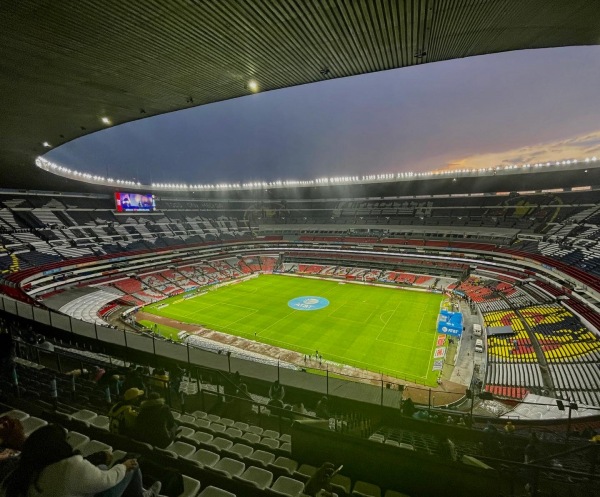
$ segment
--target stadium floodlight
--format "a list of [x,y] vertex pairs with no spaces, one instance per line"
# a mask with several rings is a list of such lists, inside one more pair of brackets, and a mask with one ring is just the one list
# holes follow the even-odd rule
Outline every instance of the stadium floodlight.
[[112,124],[111,123],[111,121],[108,117],[104,116],[101,119],[102,123],[108,125]]
[[259,90],[259,86],[257,81],[255,80],[250,80],[247,85],[248,90],[249,90],[254,93],[258,92]]
[[48,148],[52,147],[51,146],[51,144],[49,142],[45,141],[42,143],[43,147]]

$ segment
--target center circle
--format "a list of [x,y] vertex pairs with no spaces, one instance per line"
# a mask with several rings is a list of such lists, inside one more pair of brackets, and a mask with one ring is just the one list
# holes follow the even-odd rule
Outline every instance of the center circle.
[[306,311],[310,311],[319,310],[328,306],[330,301],[322,297],[314,296],[303,296],[292,299],[288,302],[288,306],[296,310]]

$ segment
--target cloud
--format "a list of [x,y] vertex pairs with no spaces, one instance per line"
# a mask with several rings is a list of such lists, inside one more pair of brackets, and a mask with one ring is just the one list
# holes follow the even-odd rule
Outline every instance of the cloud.
[[573,159],[580,160],[590,156],[600,156],[600,129],[583,135],[573,136],[560,140],[522,147],[514,149],[477,154],[451,160],[443,167],[437,170],[476,169],[494,167],[504,165],[552,162]]

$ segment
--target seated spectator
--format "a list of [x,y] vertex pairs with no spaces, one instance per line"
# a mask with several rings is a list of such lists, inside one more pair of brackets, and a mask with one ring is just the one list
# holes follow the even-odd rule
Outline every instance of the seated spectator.
[[0,482],[12,471],[16,468],[19,456],[26,438],[24,433],[24,429],[22,423],[18,419],[14,419],[6,416],[0,417]]
[[330,481],[335,472],[335,468],[333,464],[326,461],[321,467],[316,470],[306,483],[302,494],[312,497],[325,497],[333,495]]
[[[306,415],[309,413],[308,412],[305,408],[302,402],[297,402],[299,403],[295,403],[292,407],[292,412],[302,415]],[[294,418],[299,419],[303,419],[303,416],[297,416]]]
[[438,452],[441,458],[441,459],[449,461],[456,461],[458,456],[457,455],[456,447],[453,441],[448,438],[443,438],[441,436],[438,440]]
[[139,413],[136,418],[135,425],[136,438],[160,448],[166,448],[175,438],[178,427],[170,409],[158,392],[153,392],[149,394],[148,399],[141,403]]
[[109,411],[108,416],[110,420],[109,429],[111,433],[134,436],[136,420],[139,410],[138,405],[144,395],[144,391],[136,388],[131,388],[125,391],[123,400],[113,405]]
[[168,388],[169,381],[169,377],[165,369],[158,368],[153,371],[152,378],[149,383],[152,389],[161,392]]
[[16,468],[2,483],[2,493],[7,497],[77,497],[84,496],[107,497],[119,497],[125,493],[130,497],[157,497],[161,487],[160,482],[156,482],[150,489],[145,491],[142,486],[142,477],[136,459],[127,459],[122,463],[116,464],[110,469],[100,469],[75,452],[66,440],[66,431],[58,425],[48,425],[35,430],[25,442]]
[[[277,409],[281,409],[284,407],[284,403],[279,399],[270,399],[267,404],[268,407]],[[273,414],[277,414],[276,410]]]
[[507,435],[512,435],[515,431],[515,427],[511,421],[509,420],[504,427],[504,430]]
[[25,441],[24,429],[22,423],[17,419],[12,418],[8,416],[2,416],[0,419],[0,447],[4,448],[8,448],[19,451],[22,447]]
[[269,399],[272,400],[283,401],[283,399],[285,395],[285,390],[284,386],[280,384],[279,380],[277,380],[270,386],[269,393]]
[[416,409],[414,403],[410,397],[409,397],[403,402],[402,407],[402,412],[404,416],[409,417],[413,416],[413,413],[414,415]]
[[143,372],[141,367],[135,368],[132,367],[125,375],[125,379],[122,385],[122,389],[126,391],[131,388],[136,388],[142,390],[147,390],[143,381]]
[[328,405],[328,400],[327,396],[323,396],[318,402],[315,410],[317,417],[325,419],[329,419],[330,415]]
[[102,379],[106,372],[103,368],[101,368],[98,366],[94,366],[92,373],[91,379],[96,383],[99,383],[101,379]]

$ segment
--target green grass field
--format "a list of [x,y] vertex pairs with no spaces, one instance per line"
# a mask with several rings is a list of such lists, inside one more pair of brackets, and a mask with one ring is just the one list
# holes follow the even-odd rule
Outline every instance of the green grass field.
[[[361,285],[279,275],[262,275],[257,278],[226,286],[186,300],[180,295],[143,308],[145,312],[187,323],[200,324],[214,330],[255,340],[302,353],[314,354],[317,349],[324,359],[429,385],[434,385],[437,374],[431,371],[436,338],[436,321],[443,296],[438,294]],[[320,296],[330,301],[329,305],[321,310],[303,311],[290,308],[287,301],[301,296]],[[169,305],[158,310],[164,303]]]

